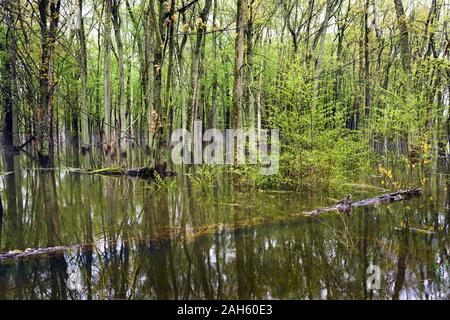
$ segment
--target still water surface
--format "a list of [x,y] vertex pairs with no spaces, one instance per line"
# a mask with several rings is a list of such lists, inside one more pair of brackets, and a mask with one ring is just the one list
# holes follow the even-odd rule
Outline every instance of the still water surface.
[[[164,187],[145,181],[131,178],[94,176],[70,172],[71,167],[97,168],[114,165],[92,156],[61,156],[54,170],[39,170],[26,155],[12,155],[1,153],[0,158],[0,172],[13,172],[0,178],[0,246],[0,254],[16,250],[75,245],[61,253],[0,261],[0,299],[446,299],[450,298],[449,256],[450,245],[448,235],[450,219],[450,170],[445,162],[425,170],[417,169],[410,170],[404,165],[383,164],[393,172],[362,176],[359,184],[343,186],[336,194],[251,191],[238,190],[223,178],[207,188],[194,188],[186,172],[166,182]],[[303,211],[331,204],[351,190],[354,199],[360,199],[393,190],[421,185],[424,193],[421,197],[408,201],[374,207],[357,208],[349,217],[330,212],[319,217],[304,217],[299,214]],[[368,290],[366,282],[369,265],[377,265],[381,271],[380,290]],[[140,166],[145,161],[137,156],[123,165],[130,167]],[[404,231],[405,224],[417,230]]]

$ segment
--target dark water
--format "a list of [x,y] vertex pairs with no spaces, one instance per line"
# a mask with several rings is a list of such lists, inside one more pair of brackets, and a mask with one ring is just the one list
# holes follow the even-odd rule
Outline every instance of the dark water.
[[[213,181],[212,186],[198,186],[184,173],[160,185],[136,179],[95,176],[71,173],[69,167],[91,168],[118,165],[91,156],[81,157],[61,156],[54,170],[38,170],[28,157],[0,154],[0,172],[14,172],[0,177],[0,197],[3,209],[0,216],[0,253],[28,249],[81,244],[61,253],[0,261],[0,299],[313,299],[449,299],[450,293],[449,260],[450,172],[445,162],[426,169],[409,169],[403,164],[383,164],[377,175],[362,175],[358,185],[344,185],[335,194],[247,191],[239,190],[222,178]],[[333,213],[319,217],[294,217],[302,211],[332,203],[350,191],[356,199],[383,193],[382,189],[393,190],[421,185],[425,193],[419,198],[399,203],[356,209],[349,217]],[[368,269],[373,264],[381,269],[380,289],[374,290],[367,287]],[[146,157],[137,155],[122,165],[130,167],[142,165]],[[405,224],[416,229],[404,231]]]

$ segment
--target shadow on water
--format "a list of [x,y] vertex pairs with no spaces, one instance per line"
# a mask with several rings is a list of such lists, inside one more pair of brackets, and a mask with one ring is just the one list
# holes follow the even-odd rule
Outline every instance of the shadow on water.
[[[450,215],[449,170],[444,166],[436,166],[429,172],[410,171],[395,166],[387,176],[365,177],[362,182],[377,188],[355,195],[360,199],[369,194],[380,193],[380,188],[392,189],[421,184],[425,190],[422,197],[405,202],[355,209],[350,216],[331,213],[316,217],[290,219],[282,222],[277,217],[296,213],[333,202],[322,195],[304,195],[292,193],[240,192],[221,180],[208,190],[197,190],[186,175],[179,175],[164,191],[140,179],[73,174],[64,169],[63,162],[69,167],[99,167],[95,153],[82,157],[76,148],[67,152],[66,158],[60,161],[56,170],[36,168],[28,157],[3,154],[0,161],[0,172],[13,172],[0,178],[0,253],[61,245],[86,244],[82,246],[46,256],[0,261],[0,299],[271,299],[448,299],[450,293],[448,232]],[[375,291],[367,288],[368,268],[375,264],[381,269],[381,287]],[[140,166],[141,160],[126,159],[128,166]],[[416,228],[420,232],[407,230],[405,226]],[[257,225],[253,221],[267,221]]]

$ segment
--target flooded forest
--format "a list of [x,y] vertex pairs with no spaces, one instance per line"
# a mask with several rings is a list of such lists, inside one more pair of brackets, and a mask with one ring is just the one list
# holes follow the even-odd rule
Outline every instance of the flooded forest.
[[137,299],[154,300],[300,299],[429,300],[450,298],[450,4],[450,0],[0,0],[0,300],[88,300]]

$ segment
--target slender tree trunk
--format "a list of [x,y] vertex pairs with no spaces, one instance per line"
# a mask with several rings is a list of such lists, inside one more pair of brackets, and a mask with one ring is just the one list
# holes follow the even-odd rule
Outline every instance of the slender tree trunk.
[[290,7],[287,2],[283,2],[283,6],[285,11],[285,17],[286,21],[285,23],[291,35],[293,43],[294,54],[298,54],[298,35],[297,31],[296,26],[292,24],[291,19],[292,12],[294,9],[294,5],[295,7],[295,14],[294,19],[297,20],[297,14],[298,12],[296,3],[293,3]]
[[253,21],[254,19],[254,14],[253,10],[254,0],[249,0],[248,4],[246,30],[246,58],[247,66],[245,75],[246,77],[245,91],[244,98],[245,96],[244,106],[248,111],[248,126],[253,129],[255,125],[255,99],[253,83],[254,81],[253,75],[254,53],[253,37],[254,31]]
[[16,64],[15,60],[16,52],[15,45],[16,47],[15,31],[13,25],[13,9],[11,0],[3,0],[3,9],[4,21],[7,23],[4,25],[7,42],[0,42],[0,51],[3,57],[0,69],[2,75],[0,80],[2,91],[2,101],[5,117],[5,135],[4,139],[7,146],[17,145],[19,143],[18,132],[17,105],[14,101],[14,94],[17,92],[15,88],[16,70]]
[[342,105],[342,101],[343,93],[342,95],[343,85],[343,60],[344,42],[345,30],[347,29],[348,25],[347,21],[350,10],[350,4],[349,2],[346,12],[341,16],[337,18],[341,20],[341,22],[338,26],[337,33],[337,38],[338,44],[337,42],[336,59],[336,64],[337,70],[336,68],[335,91],[335,101],[337,102],[333,104],[333,111],[332,109],[333,118],[336,114],[336,103],[341,103]]
[[78,0],[78,32],[80,51],[80,72],[82,88],[82,114],[81,139],[82,145],[89,145],[89,119],[88,115],[89,113],[87,101],[87,74],[88,70],[87,63],[87,53],[85,32],[84,28],[83,7],[83,0]]
[[206,94],[206,84],[204,80],[205,68],[205,61],[204,61],[206,46],[206,39],[204,38],[202,42],[199,67],[199,80],[200,78],[199,97],[198,109],[196,112],[196,119],[202,120],[202,128],[206,128],[205,116],[207,108],[208,98]]
[[132,136],[133,128],[132,128],[134,120],[133,121],[134,117],[132,110],[132,105],[134,101],[132,85],[132,59],[129,59],[128,62],[127,71],[126,92],[126,102],[125,123],[127,131],[125,133],[130,136]]
[[419,47],[423,50],[424,46],[425,47],[427,48],[424,55],[425,57],[432,56],[437,59],[437,54],[435,46],[435,36],[434,27],[430,32],[430,26],[432,26],[437,16],[438,10],[436,0],[432,0],[431,5],[431,6],[427,20],[425,24],[425,33],[423,37],[424,38],[423,42],[424,42],[422,46]]
[[356,94],[354,104],[354,112],[355,116],[354,118],[353,129],[358,129],[360,125],[361,118],[364,113],[364,55],[364,41],[362,37],[358,41],[358,85],[356,89]]
[[242,114],[244,98],[244,91],[243,87],[245,76],[244,53],[245,22],[245,7],[246,5],[245,0],[237,0],[237,9],[236,28],[235,51],[234,80],[233,94],[232,113],[232,118],[231,120],[233,128],[240,128],[242,125]]
[[367,120],[369,116],[370,112],[370,104],[371,100],[370,91],[370,68],[369,45],[369,41],[370,31],[368,23],[369,7],[370,6],[369,1],[371,0],[365,0],[364,21],[364,75],[365,97],[365,119]]
[[121,31],[120,4],[119,0],[113,0],[112,7],[112,18],[118,54],[119,80],[119,103],[118,107],[119,117],[119,121],[117,130],[118,145],[120,146],[121,154],[125,154],[126,150],[126,142],[124,138],[126,136],[125,101],[125,73],[124,52],[124,48]]
[[[95,117],[95,124],[96,128],[100,133],[101,129],[101,120],[102,118],[100,110],[101,102],[100,89],[100,85],[97,85],[95,91],[95,105],[94,109]],[[95,75],[96,75],[96,79],[100,80],[101,68],[101,36],[100,31],[97,36],[97,40],[98,50],[96,61],[97,63]],[[92,136],[91,138],[90,136],[90,142],[91,140]]]
[[[212,42],[213,66],[214,66],[212,71],[213,73],[211,96],[212,99],[210,124],[211,128],[215,128],[217,124],[217,102],[218,80],[218,75],[217,71],[218,65],[217,40],[218,42],[217,36],[218,38],[217,32],[214,32]],[[214,0],[213,11],[213,29],[217,28],[216,27],[217,11],[217,4],[218,0]]]
[[[134,27],[134,37],[136,41],[138,49],[140,72],[140,80],[141,84],[140,89],[140,104],[142,107],[139,114],[139,127],[145,129],[140,132],[145,135],[148,131],[148,125],[149,123],[147,118],[150,114],[151,99],[150,84],[150,58],[152,51],[150,44],[153,30],[150,26],[150,15],[147,8],[141,16],[142,23],[140,24],[128,0],[126,0],[126,4],[128,12]],[[143,33],[141,36],[140,29],[141,24],[142,25]]]
[[193,126],[193,122],[197,119],[198,115],[200,95],[201,95],[200,88],[200,83],[202,56],[202,50],[204,35],[206,28],[207,19],[208,17],[212,2],[212,0],[206,0],[205,5],[200,14],[197,23],[197,27],[196,40],[194,48],[192,57],[191,78],[191,84],[190,100],[188,112],[187,117],[187,129],[190,130]]
[[[258,139],[261,135],[262,123],[262,111],[263,107],[262,102],[262,91],[264,66],[264,62],[265,61],[261,60],[259,69],[258,84],[258,89],[256,105],[257,105],[257,135]],[[264,28],[261,32],[261,48],[263,49],[265,45],[265,40],[266,32]]]
[[306,64],[309,65],[312,55],[310,47],[312,47],[310,45],[311,39],[310,41],[311,35],[311,27],[313,16],[313,12],[315,4],[315,0],[309,0],[308,3],[307,17],[306,26],[305,36],[306,48],[306,52],[308,52],[307,56],[305,60]]
[[156,134],[152,143],[152,144],[156,146],[153,151],[155,162],[155,166],[162,166],[165,161],[165,145],[163,125],[163,109],[162,92],[163,88],[162,77],[163,62],[165,45],[165,14],[170,12],[170,8],[165,8],[166,2],[160,0],[156,2],[158,9],[158,16],[155,12],[153,3],[149,3],[149,9],[151,21],[153,25],[155,41],[155,45],[153,59],[154,66],[153,75],[153,110],[151,118],[151,131]]
[[168,21],[169,25],[168,36],[167,43],[168,41],[168,57],[167,74],[165,87],[165,91],[164,104],[167,114],[167,123],[166,127],[167,131],[167,136],[169,140],[172,132],[173,124],[174,112],[173,107],[171,103],[172,99],[171,95],[171,91],[173,79],[174,52],[174,37],[175,21],[173,20],[172,13],[174,9],[175,5],[175,0],[171,0],[170,7],[170,16]]
[[55,86],[53,75],[53,55],[55,50],[56,36],[58,24],[61,0],[39,0],[39,10],[41,41],[41,62],[39,72],[40,104],[37,112],[39,148],[38,152],[40,160],[47,165],[53,154],[53,149],[54,145],[53,138],[53,111],[54,103],[53,98]]
[[112,95],[111,82],[111,63],[110,59],[111,47],[111,22],[112,0],[105,0],[104,5],[104,62],[103,78],[104,94],[104,129],[106,141],[107,145],[111,143],[111,136],[113,123],[112,122],[112,100],[111,93]]
[[[183,79],[185,76],[185,65],[183,61],[183,53],[187,42],[188,36],[188,29],[185,29],[185,26],[188,26],[188,20],[185,12],[183,11],[181,14],[181,22],[183,26],[183,33],[180,41],[177,40],[176,45],[177,51],[176,55],[177,59],[178,73],[178,83],[180,91],[181,99],[181,108],[180,112],[181,124],[182,128],[187,128],[189,122],[187,119],[187,105],[186,101],[186,97],[183,83]],[[184,7],[184,1],[181,1],[181,3]]]
[[315,60],[314,73],[314,81],[312,103],[312,109],[316,108],[317,102],[320,83],[320,74],[323,56],[324,55],[326,36],[329,22],[333,13],[335,5],[335,0],[327,0],[326,10],[324,19],[321,25],[319,30],[316,35],[311,50],[312,56],[320,38],[319,50],[317,56]]
[[402,0],[394,0],[396,14],[400,30],[400,47],[402,58],[402,65],[405,72],[409,75],[411,74],[411,61],[410,54],[409,35],[407,23],[407,19],[402,2]]

